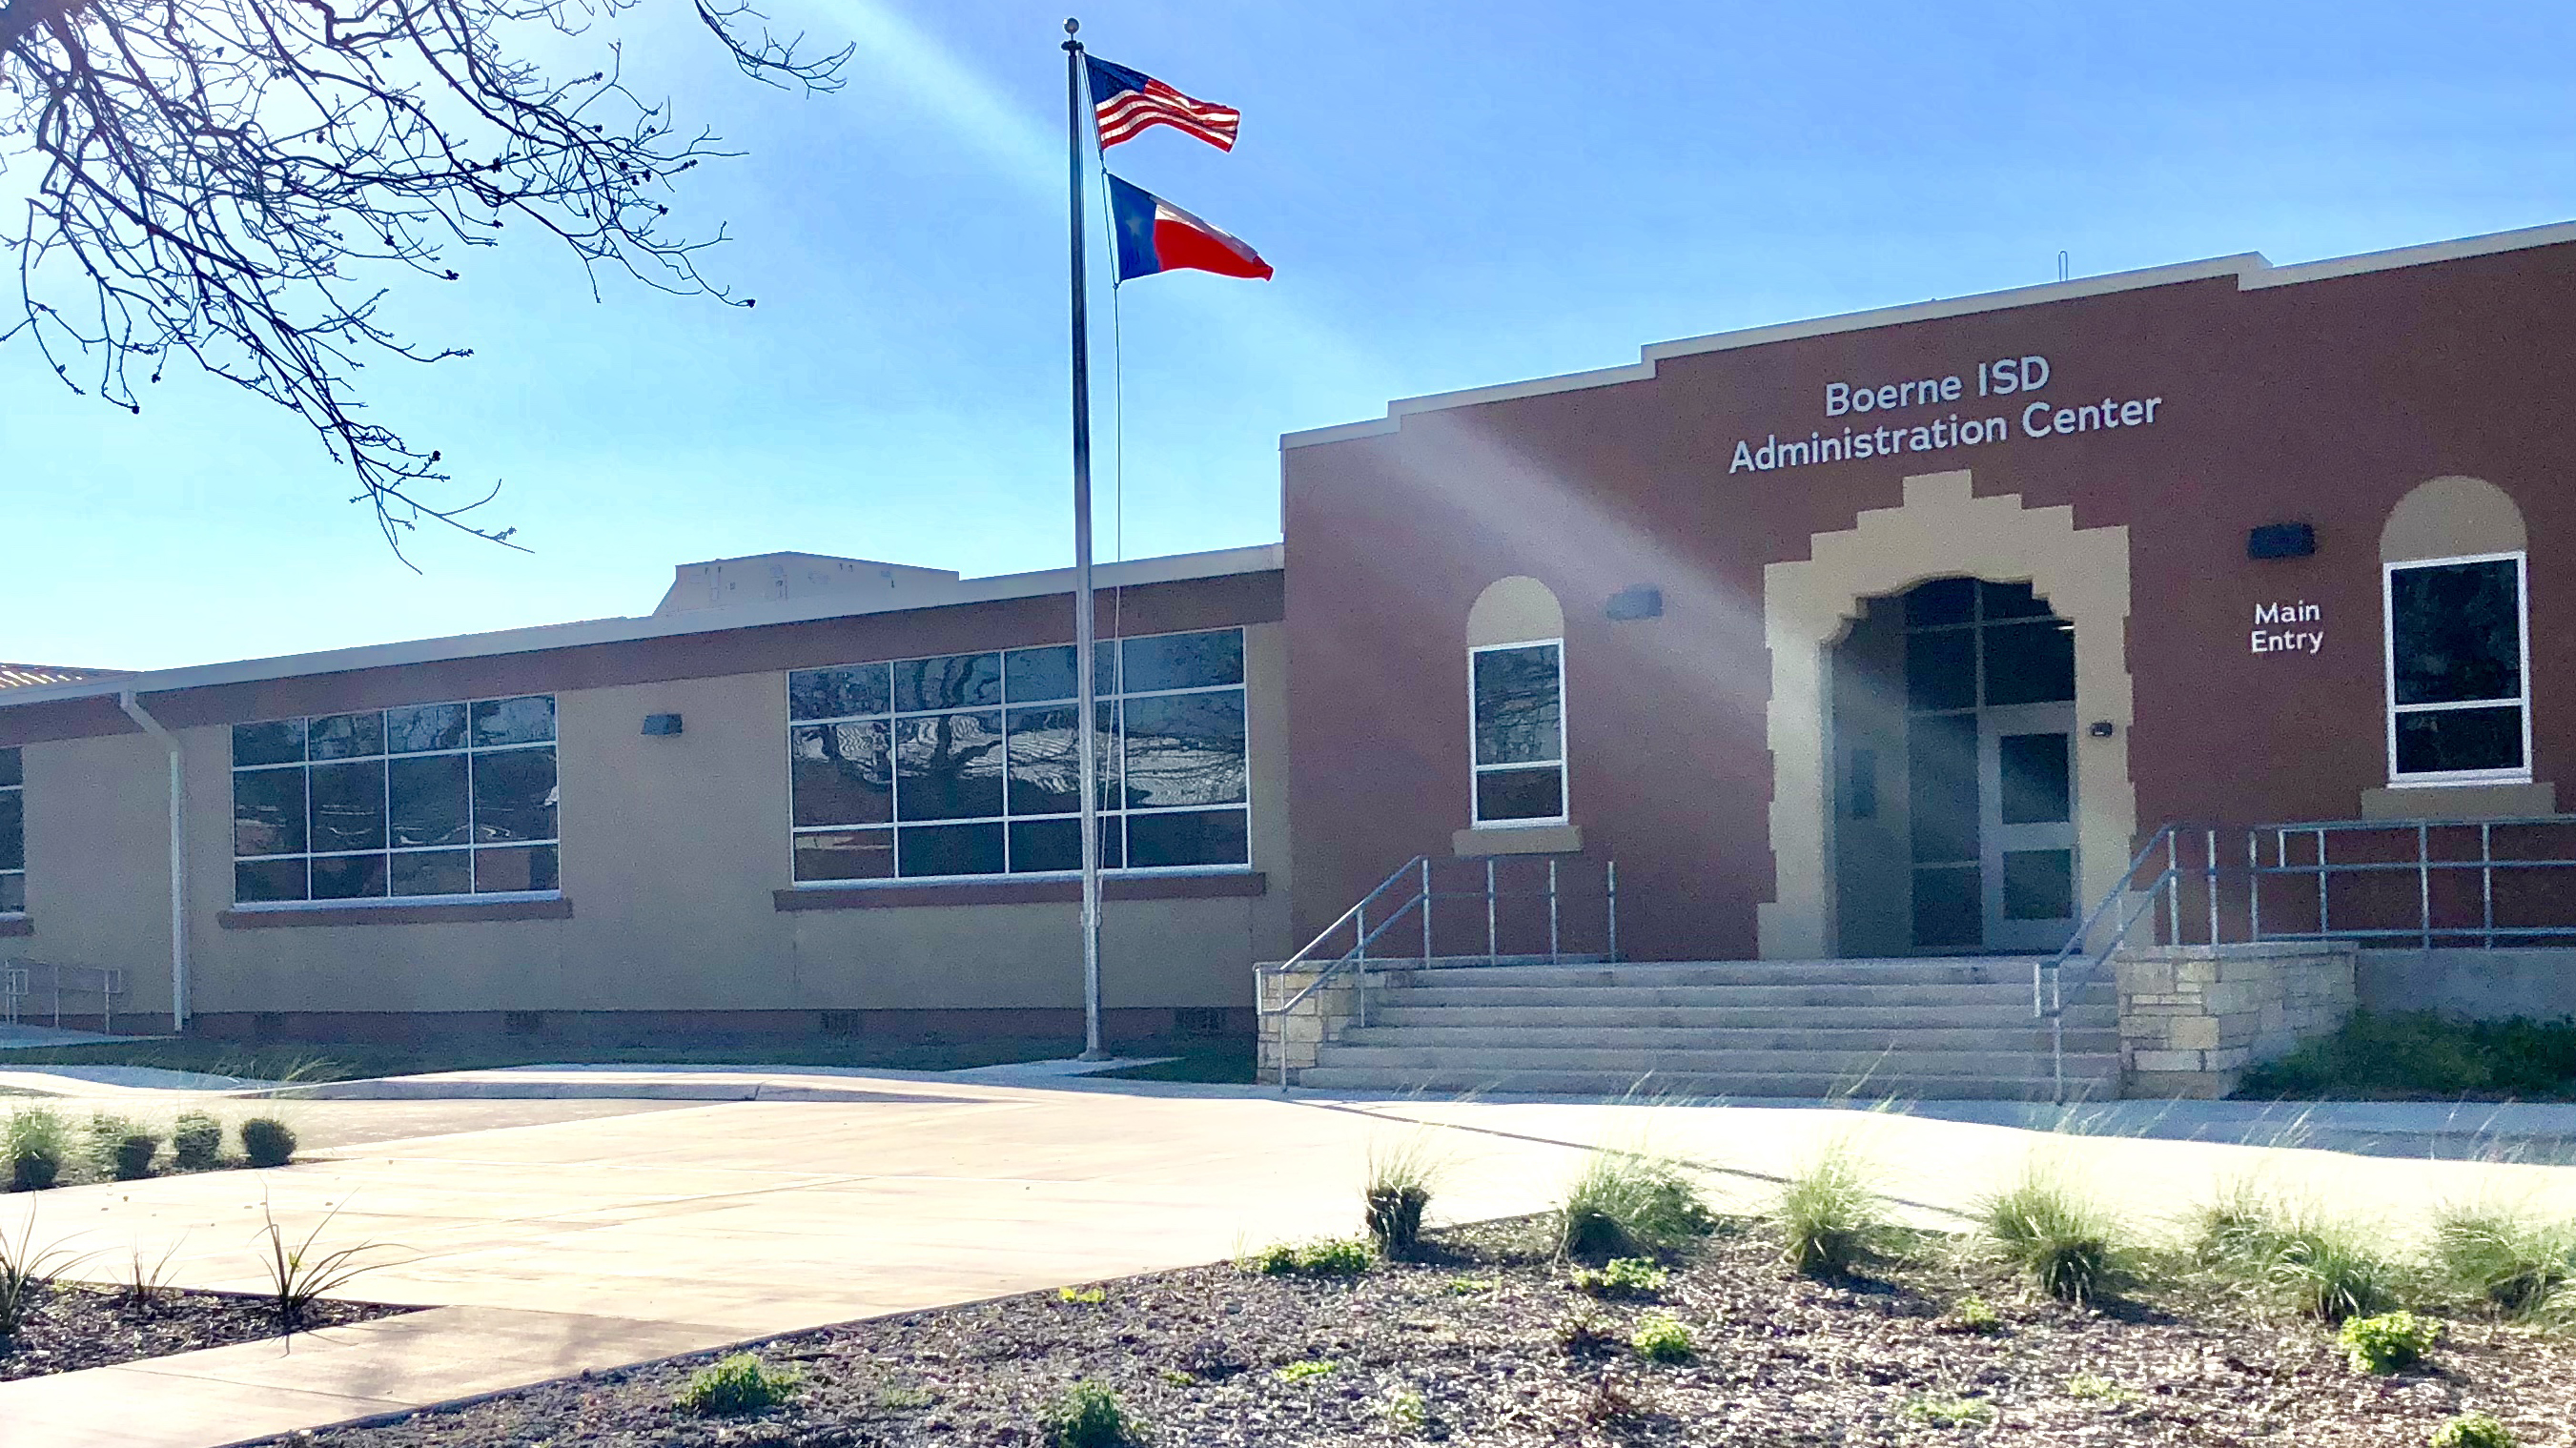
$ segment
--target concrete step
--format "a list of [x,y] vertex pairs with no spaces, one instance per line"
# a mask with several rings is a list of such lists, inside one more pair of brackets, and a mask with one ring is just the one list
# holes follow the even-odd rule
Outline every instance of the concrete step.
[[1999,1077],[2047,1073],[2050,1059],[2046,1050],[1919,1051],[1899,1050],[1731,1050],[1633,1049],[1613,1044],[1582,1047],[1454,1047],[1411,1045],[1346,1045],[1336,1042],[1320,1048],[1317,1065],[1406,1071],[1478,1068],[1595,1072],[1716,1074],[1941,1077]]
[[[1514,1052],[1531,1049],[1600,1047],[1633,1050],[1686,1051],[1766,1050],[1771,1051],[1983,1051],[2048,1052],[2052,1041],[2048,1030],[2024,1019],[2008,1027],[1919,1028],[1910,1025],[1875,1029],[1800,1025],[1786,1028],[1699,1028],[1652,1025],[1608,1026],[1596,1022],[1570,1020],[1560,1024],[1509,1025],[1454,1023],[1447,1018],[1464,1011],[1409,1012],[1406,1021],[1390,1022],[1373,1015],[1371,1026],[1347,1028],[1332,1042],[1335,1047],[1417,1046]],[[2118,1030],[2106,1024],[2085,1030],[2070,1022],[2064,1044],[2069,1053],[2117,1054]]]
[[[1431,973],[1429,984],[1384,982],[1383,999],[1410,1007],[1499,1006],[1631,1007],[1635,1006],[1819,1008],[1841,1006],[2018,1006],[2026,1012],[2032,999],[2028,983],[1979,985],[1925,985],[1887,984],[1678,986],[1636,985],[1606,986],[1540,985],[1458,986],[1441,979],[1442,973]],[[2066,995],[2071,1002],[2094,1003],[2111,999],[2109,987],[2088,987]]]
[[[1572,1006],[1514,1004],[1421,1006],[1412,994],[1399,992],[1372,997],[1368,1013],[1372,1027],[1497,1027],[1521,1029],[1594,1029],[1667,1028],[1701,1030],[2012,1030],[2045,1029],[2032,1015],[2028,998],[1990,1006],[1915,1007],[1870,1005],[1733,1007],[1636,1005]],[[2116,1008],[2106,1003],[2069,1006],[2066,1016],[2068,1029],[2116,1029]]]
[[[1705,962],[1590,965],[1528,963],[1497,966],[1441,961],[1418,983],[1442,986],[1584,986],[1959,985],[2006,984],[2028,990],[2035,960],[2023,957],[1973,957],[1965,958]],[[1398,961],[1396,969],[1414,964]]]
[[[2058,1086],[2047,1072],[1995,1077],[1873,1075],[1857,1082],[1848,1077],[1803,1073],[1650,1073],[1512,1068],[1498,1069],[1449,1068],[1403,1071],[1316,1066],[1299,1073],[1297,1087],[1308,1090],[1614,1096],[1632,1094],[1690,1099],[1825,1098],[1844,1095],[1863,1101],[1891,1098],[1929,1100],[2053,1100]],[[2117,1097],[2117,1061],[2106,1067],[2068,1062],[2067,1099],[2107,1100]]]

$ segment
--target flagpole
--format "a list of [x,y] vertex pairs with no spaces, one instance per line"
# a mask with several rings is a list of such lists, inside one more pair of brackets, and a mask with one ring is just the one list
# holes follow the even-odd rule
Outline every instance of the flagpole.
[[1077,735],[1079,757],[1081,880],[1081,930],[1083,943],[1085,1034],[1084,1059],[1103,1059],[1099,946],[1100,885],[1092,530],[1090,409],[1087,331],[1087,273],[1085,257],[1082,77],[1083,47],[1077,38],[1078,19],[1064,21],[1066,35],[1071,219],[1071,297],[1075,588],[1075,640],[1078,706]]

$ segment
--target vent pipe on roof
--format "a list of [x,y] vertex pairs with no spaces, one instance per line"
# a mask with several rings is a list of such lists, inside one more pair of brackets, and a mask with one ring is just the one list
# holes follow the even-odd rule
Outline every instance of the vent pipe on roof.
[[183,1033],[187,1027],[188,949],[185,856],[186,848],[183,759],[178,739],[142,707],[134,689],[121,690],[118,705],[129,718],[164,747],[168,762],[168,790],[171,962],[171,1016],[173,1033]]

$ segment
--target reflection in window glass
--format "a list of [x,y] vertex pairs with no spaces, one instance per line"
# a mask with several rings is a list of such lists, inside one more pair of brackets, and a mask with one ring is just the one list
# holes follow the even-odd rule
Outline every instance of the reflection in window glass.
[[534,696],[412,705],[385,710],[236,725],[233,733],[235,900],[241,904],[556,890],[557,778],[553,697]]
[[2387,580],[2387,616],[2390,677],[2392,774],[2398,778],[2524,778],[2530,770],[2525,745],[2530,692],[2522,661],[2526,626],[2521,556],[2392,567]]
[[0,748],[0,915],[13,915],[25,912],[23,769],[21,750],[15,746]]
[[1549,642],[1477,649],[1470,656],[1475,822],[1479,824],[1546,822],[1565,817],[1561,645]]
[[[1069,872],[1080,867],[1075,651],[1068,645],[795,671],[789,678],[789,743],[794,879],[805,883]],[[1248,766],[1241,630],[1104,641],[1095,657],[1101,864],[1109,869],[1225,866],[1248,864]]]

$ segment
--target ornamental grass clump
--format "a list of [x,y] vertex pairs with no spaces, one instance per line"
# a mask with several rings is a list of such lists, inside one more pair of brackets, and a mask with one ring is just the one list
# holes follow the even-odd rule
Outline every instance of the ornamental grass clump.
[[2033,1166],[2009,1189],[1984,1201],[1979,1212],[1981,1234],[1988,1248],[2047,1295],[2080,1305],[2113,1295],[2128,1275],[2134,1253],[2121,1238],[2120,1228],[2105,1209],[2052,1172]]
[[1042,1408],[1039,1422],[1047,1442],[1054,1448],[1113,1448],[1131,1441],[1134,1427],[1117,1392],[1106,1384],[1085,1380],[1076,1382]]
[[2485,1203],[2444,1208],[2435,1217],[2432,1258],[2435,1270],[2446,1285],[2511,1317],[2527,1317],[2551,1308],[2576,1270],[2576,1222],[2543,1217],[2530,1208]]
[[273,1117],[256,1117],[241,1122],[239,1132],[246,1160],[254,1168],[280,1167],[292,1162],[297,1146],[296,1134],[285,1123]]
[[6,1345],[19,1331],[40,1287],[77,1266],[85,1258],[58,1246],[37,1247],[34,1242],[35,1214],[30,1210],[15,1239],[0,1231],[0,1345]]
[[1564,1255],[1593,1259],[1643,1255],[1675,1250],[1710,1231],[1715,1222],[1701,1197],[1692,1168],[1677,1158],[1648,1152],[1596,1149],[1569,1186],[1557,1213],[1558,1248]]
[[68,1152],[70,1134],[60,1114],[41,1106],[13,1110],[0,1137],[0,1154],[5,1154],[12,1192],[47,1190],[56,1184]]
[[2401,1310],[2373,1316],[2348,1318],[2339,1330],[2338,1341],[2353,1372],[2383,1375],[2396,1373],[2421,1362],[2441,1335],[2442,1323],[2409,1311]]
[[123,1182],[149,1177],[151,1165],[159,1149],[159,1137],[131,1119],[98,1112],[85,1125],[85,1154],[95,1174]]
[[180,1114],[175,1121],[170,1140],[173,1162],[182,1171],[198,1171],[212,1169],[219,1164],[224,1133],[222,1122],[209,1113],[191,1110]]
[[1783,1186],[1774,1220],[1782,1242],[1782,1258],[1788,1266],[1804,1275],[1827,1278],[1847,1277],[1857,1265],[1884,1250],[1892,1227],[1883,1198],[1869,1185],[1867,1165],[1848,1142],[1833,1142],[1793,1172]]
[[2329,1323],[2369,1316],[2393,1306],[2407,1279],[2404,1265],[2378,1248],[2372,1232],[2361,1222],[2331,1213],[2313,1201],[2283,1199],[2242,1181],[2228,1185],[2201,1213],[2194,1247],[2200,1260],[2221,1275],[2282,1298],[2296,1311]]
[[1418,1248],[1424,1212],[1447,1165],[1424,1133],[1416,1133],[1392,1143],[1370,1145],[1363,1199],[1366,1232],[1381,1253],[1393,1260],[1411,1256]]
[[682,1410],[709,1416],[736,1416],[761,1412],[790,1400],[803,1382],[802,1372],[792,1367],[770,1368],[756,1353],[734,1353],[695,1373],[677,1396],[677,1404]]

